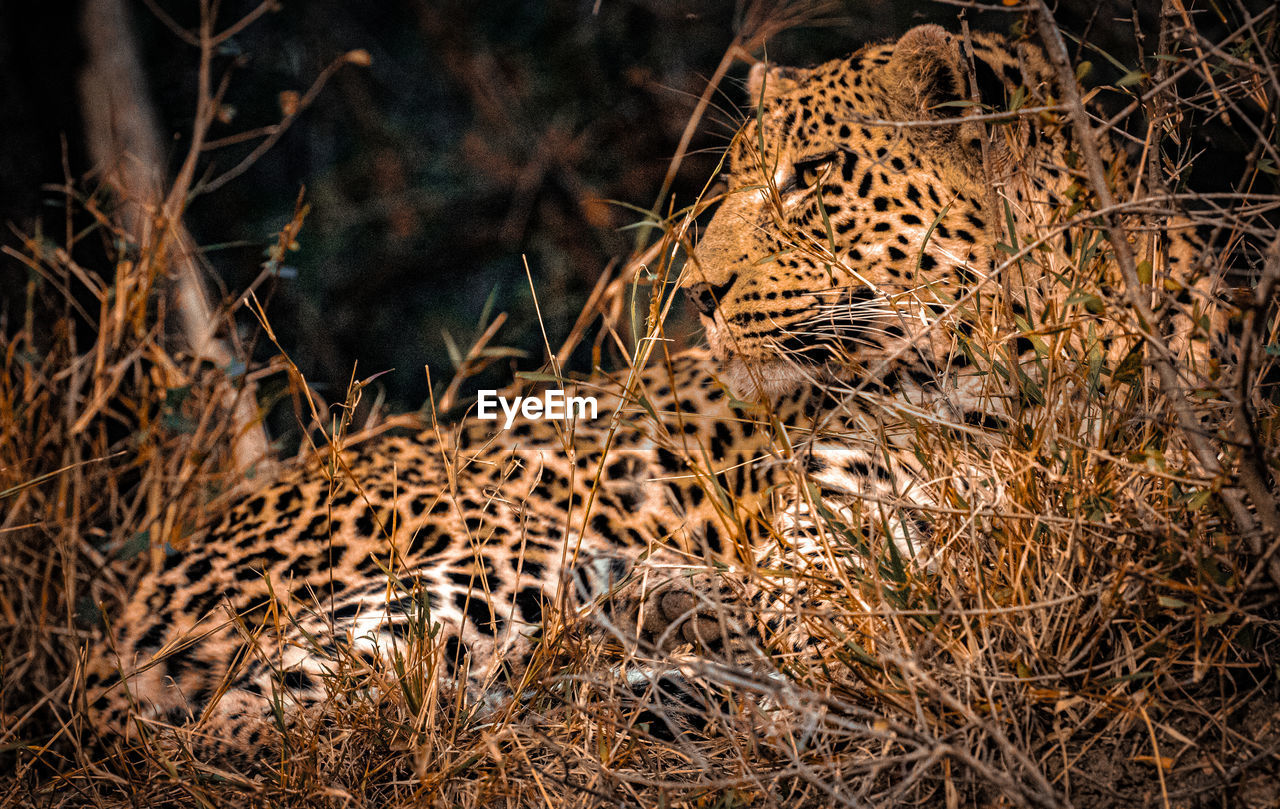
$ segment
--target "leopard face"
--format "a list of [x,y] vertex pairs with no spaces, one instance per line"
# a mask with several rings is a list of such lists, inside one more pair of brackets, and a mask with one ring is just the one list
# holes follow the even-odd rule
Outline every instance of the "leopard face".
[[[921,26],[892,43],[867,47],[850,56],[804,70],[755,66],[747,85],[757,113],[735,136],[728,157],[728,189],[683,276],[685,288],[701,316],[711,348],[732,388],[741,395],[776,394],[826,378],[931,378],[955,352],[951,334],[932,325],[996,264],[995,247],[1002,237],[991,182],[1036,164],[1030,156],[1016,157],[1006,139],[986,139],[981,124],[960,122],[970,98],[968,73],[989,109],[1004,109],[1007,96],[1023,86],[1038,96],[1049,86],[1044,60],[1032,46],[1016,47],[996,36],[974,36],[974,68],[969,71],[960,40],[937,26]],[[1044,135],[1013,125],[1009,132],[1042,152],[1051,145]]]

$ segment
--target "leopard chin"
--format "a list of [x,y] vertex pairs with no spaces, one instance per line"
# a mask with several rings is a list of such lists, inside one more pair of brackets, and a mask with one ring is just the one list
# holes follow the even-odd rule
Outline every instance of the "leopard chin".
[[822,376],[818,368],[799,363],[794,359],[767,347],[759,354],[757,349],[748,353],[727,334],[725,326],[716,318],[703,316],[702,321],[711,355],[719,367],[719,377],[736,399],[746,402],[778,403],[800,389],[813,386],[815,380]]
[[794,361],[783,358],[767,359],[746,358],[736,355],[722,361],[723,380],[736,398],[745,401],[779,402],[799,389],[812,386],[815,378],[815,369],[797,365]]

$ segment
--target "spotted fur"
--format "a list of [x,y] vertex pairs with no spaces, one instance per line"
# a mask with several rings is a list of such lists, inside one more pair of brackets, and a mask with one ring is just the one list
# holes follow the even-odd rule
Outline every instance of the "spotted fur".
[[[143,579],[98,654],[88,683],[98,726],[124,736],[184,724],[242,752],[264,745],[281,703],[292,716],[321,701],[346,647],[374,661],[393,658],[416,621],[440,625],[434,644],[441,670],[486,693],[526,665],[547,611],[583,608],[627,578],[641,557],[647,571],[709,558],[729,566],[801,556],[824,519],[855,525],[866,548],[929,565],[932,510],[941,496],[902,427],[904,414],[949,420],[962,428],[1003,429],[1039,405],[989,373],[994,361],[1036,367],[1036,322],[1093,317],[1058,279],[992,276],[1007,262],[1010,218],[1051,228],[1084,186],[1069,166],[1070,134],[1064,117],[1050,111],[995,127],[965,119],[974,98],[997,110],[1021,93],[1026,105],[1052,108],[1059,94],[1036,47],[976,34],[971,62],[958,39],[935,26],[922,26],[900,38],[808,70],[757,67],[748,85],[754,112],[730,146],[727,194],[687,266],[682,283],[703,318],[710,350],[659,356],[631,382],[598,375],[581,386],[600,396],[600,419],[572,424],[519,424],[507,433],[470,418],[447,428],[372,440],[343,450],[336,464],[323,454],[245,495],[205,532]],[[1156,276],[1178,279],[1186,290],[1183,344],[1194,348],[1204,287],[1196,243],[1170,230],[1140,245]],[[630,627],[644,634],[707,642],[698,625],[697,589],[673,593],[660,587],[636,593]],[[945,484],[973,499],[999,495],[959,478]],[[1108,333],[1109,350],[1128,351],[1134,336]]]

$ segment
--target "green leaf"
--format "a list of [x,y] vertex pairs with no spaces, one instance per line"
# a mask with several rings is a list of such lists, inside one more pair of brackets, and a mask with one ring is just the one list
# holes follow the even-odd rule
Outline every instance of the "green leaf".
[[487,326],[496,303],[500,285],[496,284],[491,290],[484,304],[479,318],[477,324],[478,333],[483,333]]
[[500,358],[509,357],[524,358],[529,356],[527,351],[510,347],[502,347],[496,346],[482,349],[479,353],[479,356],[493,358]]
[[963,108],[980,107],[984,105],[971,100],[955,100],[931,105],[931,109],[948,108]]
[[168,431],[180,434],[190,434],[194,432],[196,427],[195,423],[190,419],[176,413],[165,413],[160,416],[159,423],[161,427]]
[[562,377],[552,374],[540,372],[516,372],[516,378],[537,382],[547,382],[562,383],[565,381]]
[[1070,295],[1066,301],[1067,305],[1083,304],[1084,308],[1092,314],[1097,315],[1101,314],[1104,310],[1105,306],[1101,298],[1094,294],[1079,290]]
[[163,407],[168,410],[175,410],[181,406],[189,397],[191,393],[191,385],[177,387],[166,389]]
[[1012,243],[1012,248],[1019,249],[1019,242],[1017,236],[1015,222],[1011,207],[1007,199],[1002,199],[1006,221],[1007,233]]
[[920,271],[925,252],[934,231],[941,220],[947,214],[952,203],[948,202],[939,212],[934,218],[922,239],[921,246],[917,259],[916,270]]
[[1140,345],[1135,345],[1121,361],[1111,372],[1112,382],[1121,383],[1130,383],[1136,381],[1142,368],[1142,350]]
[[1147,76],[1142,70],[1131,70],[1115,82],[1118,87],[1128,87],[1139,83]]
[[1021,108],[1025,103],[1027,96],[1027,92],[1025,84],[1017,88],[1010,100],[1009,109],[1011,112],[1015,112]]
[[455,370],[461,368],[463,362],[463,358],[461,353],[450,333],[447,329],[442,329],[441,332],[450,361]]
[[116,554],[117,558],[124,560],[128,560],[133,558],[150,548],[150,536],[148,531],[141,531],[134,534],[122,543]]
[[1207,489],[1196,492],[1188,501],[1188,508],[1193,511],[1203,508],[1209,501],[1212,496],[1212,491]]
[[91,628],[105,626],[102,611],[97,603],[89,596],[82,596],[76,600],[75,618],[78,625]]

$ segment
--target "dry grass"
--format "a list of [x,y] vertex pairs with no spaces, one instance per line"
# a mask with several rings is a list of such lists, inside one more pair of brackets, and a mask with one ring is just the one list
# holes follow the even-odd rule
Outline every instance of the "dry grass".
[[[68,229],[60,243],[34,235],[7,256],[30,267],[27,322],[11,327],[0,349],[0,771],[8,772],[0,806],[249,805],[492,806],[952,806],[1273,805],[1280,780],[1280,704],[1276,678],[1276,587],[1267,570],[1279,430],[1273,392],[1259,386],[1275,359],[1271,351],[1237,377],[1203,378],[1170,397],[1157,369],[1099,349],[1093,335],[1106,328],[1144,341],[1116,274],[1117,258],[1084,206],[1106,207],[1097,186],[1047,224],[1012,213],[1009,273],[1060,278],[1067,306],[1053,322],[1015,324],[994,313],[966,351],[991,374],[993,396],[1019,384],[1058,406],[1029,409],[1021,430],[981,438],[867,395],[887,434],[917,449],[945,506],[931,515],[941,561],[919,569],[899,565],[886,549],[862,541],[861,523],[877,521],[876,506],[821,520],[814,548],[753,573],[749,586],[796,597],[786,618],[819,641],[809,654],[780,659],[784,679],[687,660],[689,678],[706,689],[705,730],[662,739],[612,671],[620,653],[575,616],[555,615],[518,699],[486,714],[440,685],[430,631],[420,626],[389,670],[374,671],[356,658],[328,684],[334,695],[322,719],[290,728],[281,740],[291,754],[274,778],[256,782],[148,747],[130,756],[102,752],[78,708],[83,654],[142,573],[182,546],[241,482],[230,454],[228,396],[241,378],[174,350],[158,285],[168,268],[161,241],[129,244],[102,200],[67,189]],[[1278,22],[1273,12],[1214,44],[1189,31],[1167,33],[1177,60],[1162,69],[1204,79],[1195,90],[1163,88],[1141,97],[1135,109],[1249,108],[1249,121],[1264,135],[1239,187],[1255,187],[1274,168],[1278,72],[1262,56]],[[1259,345],[1277,345],[1270,290],[1279,274],[1273,194],[1199,200],[1229,264],[1257,269],[1243,333]],[[660,336],[671,289],[626,272],[599,287],[568,343],[578,343],[587,324],[602,318],[600,353],[612,343],[641,364]],[[346,435],[357,386],[333,420],[291,369],[296,407],[330,455],[360,437]],[[1018,332],[1045,346],[1036,372],[1011,382],[996,348]],[[1107,224],[1114,235],[1171,212],[1172,195],[1147,192]],[[682,227],[674,216],[662,240],[637,260],[663,279]],[[105,245],[109,258],[98,271],[73,261],[84,239]],[[1232,497],[1262,522],[1251,540]],[[1215,468],[1194,452],[1197,440],[1211,446]],[[72,213],[95,223],[83,233],[72,229]],[[291,370],[284,358],[255,376]],[[946,481],[976,481],[969,493]]]

